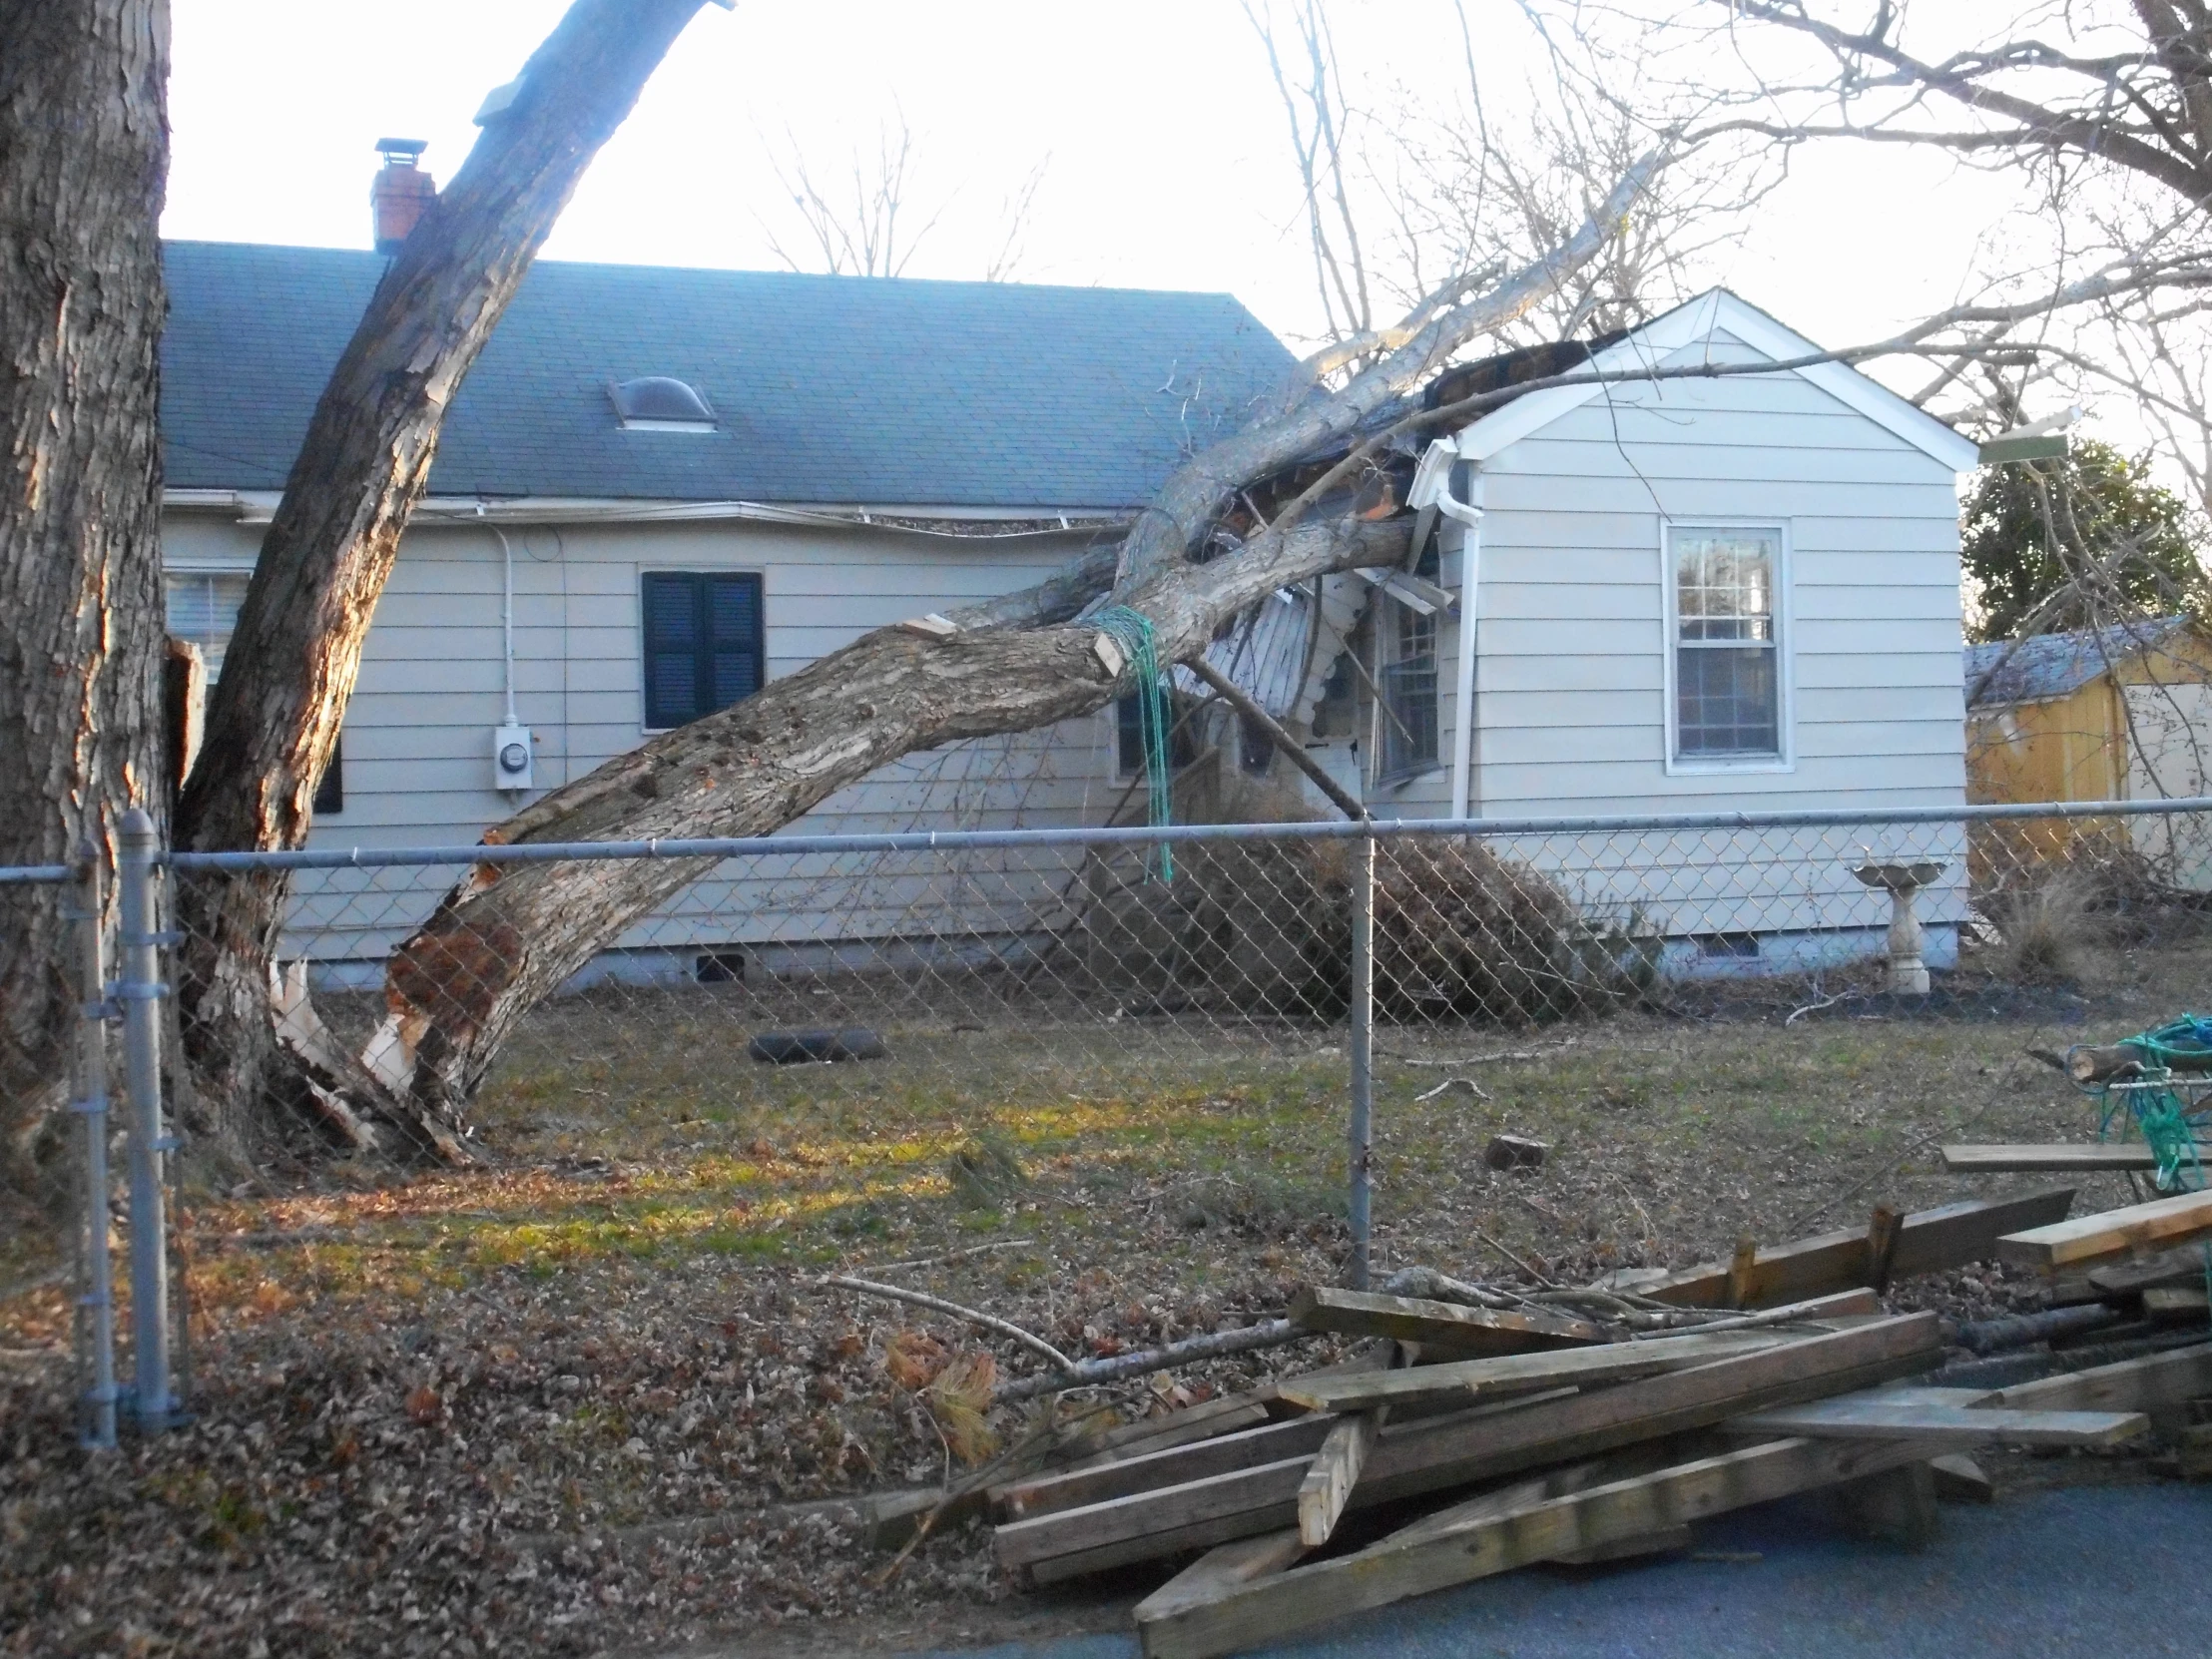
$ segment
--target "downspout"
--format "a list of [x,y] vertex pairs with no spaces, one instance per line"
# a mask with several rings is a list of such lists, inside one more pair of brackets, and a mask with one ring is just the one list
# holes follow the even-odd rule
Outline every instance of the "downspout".
[[[1483,508],[1453,496],[1448,472],[1439,483],[1432,501],[1441,513],[1463,529],[1460,569],[1458,655],[1455,691],[1457,716],[1451,778],[1451,819],[1463,821],[1471,815],[1471,766],[1475,732],[1474,703],[1482,522]],[[1470,495],[1481,494],[1481,474],[1470,466]]]

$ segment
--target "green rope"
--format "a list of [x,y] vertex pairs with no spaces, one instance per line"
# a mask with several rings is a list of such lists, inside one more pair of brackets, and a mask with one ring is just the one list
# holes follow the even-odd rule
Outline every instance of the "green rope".
[[[1149,825],[1159,829],[1173,824],[1169,758],[1169,705],[1166,674],[1158,660],[1153,624],[1143,614],[1125,606],[1111,606],[1089,619],[1092,626],[1116,640],[1135,678],[1134,693],[1139,699],[1139,720],[1149,798]],[[1158,879],[1171,883],[1174,873],[1171,847],[1165,842],[1159,843]]]
[[[2187,1013],[2166,1024],[2125,1039],[2118,1045],[2141,1054],[2141,1077],[2132,1080],[2136,1087],[2115,1090],[2107,1082],[2084,1086],[2100,1103],[2098,1141],[2108,1140],[2116,1120],[2123,1112],[2130,1126],[2141,1135],[2155,1158],[2155,1188],[2162,1192],[2201,1191],[2207,1184],[2197,1136],[2197,1119],[2205,1108],[2187,1102],[2172,1081],[2174,1060],[2212,1053],[2212,1019]],[[2207,1297],[2212,1300],[2212,1241],[2200,1246]]]

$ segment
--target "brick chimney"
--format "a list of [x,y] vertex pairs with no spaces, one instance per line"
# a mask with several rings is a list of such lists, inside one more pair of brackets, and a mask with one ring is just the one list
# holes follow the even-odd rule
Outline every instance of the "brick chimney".
[[374,145],[385,164],[373,177],[370,194],[375,252],[388,257],[397,253],[437,194],[434,179],[415,165],[427,146],[425,141],[383,137]]

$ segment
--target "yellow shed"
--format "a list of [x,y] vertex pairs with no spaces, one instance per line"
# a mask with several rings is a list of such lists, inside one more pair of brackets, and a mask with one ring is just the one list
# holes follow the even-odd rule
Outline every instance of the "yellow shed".
[[[1967,789],[1971,803],[2010,803],[2168,799],[2212,795],[2212,639],[2192,618],[2176,617],[1969,647],[1965,655]],[[2180,854],[2164,822],[2134,820],[2136,849],[2164,859]],[[2169,877],[2199,888],[2212,886],[2212,861],[2200,854],[2182,858]]]

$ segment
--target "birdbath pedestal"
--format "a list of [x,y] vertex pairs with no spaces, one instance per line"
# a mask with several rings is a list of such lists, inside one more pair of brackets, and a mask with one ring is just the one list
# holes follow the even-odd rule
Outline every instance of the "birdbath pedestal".
[[1923,958],[1923,930],[1915,909],[1917,891],[1934,881],[1946,867],[1944,862],[1878,863],[1870,860],[1851,871],[1864,884],[1889,890],[1892,900],[1892,919],[1888,933],[1889,989],[1893,995],[1927,995],[1931,988],[1931,977]]

